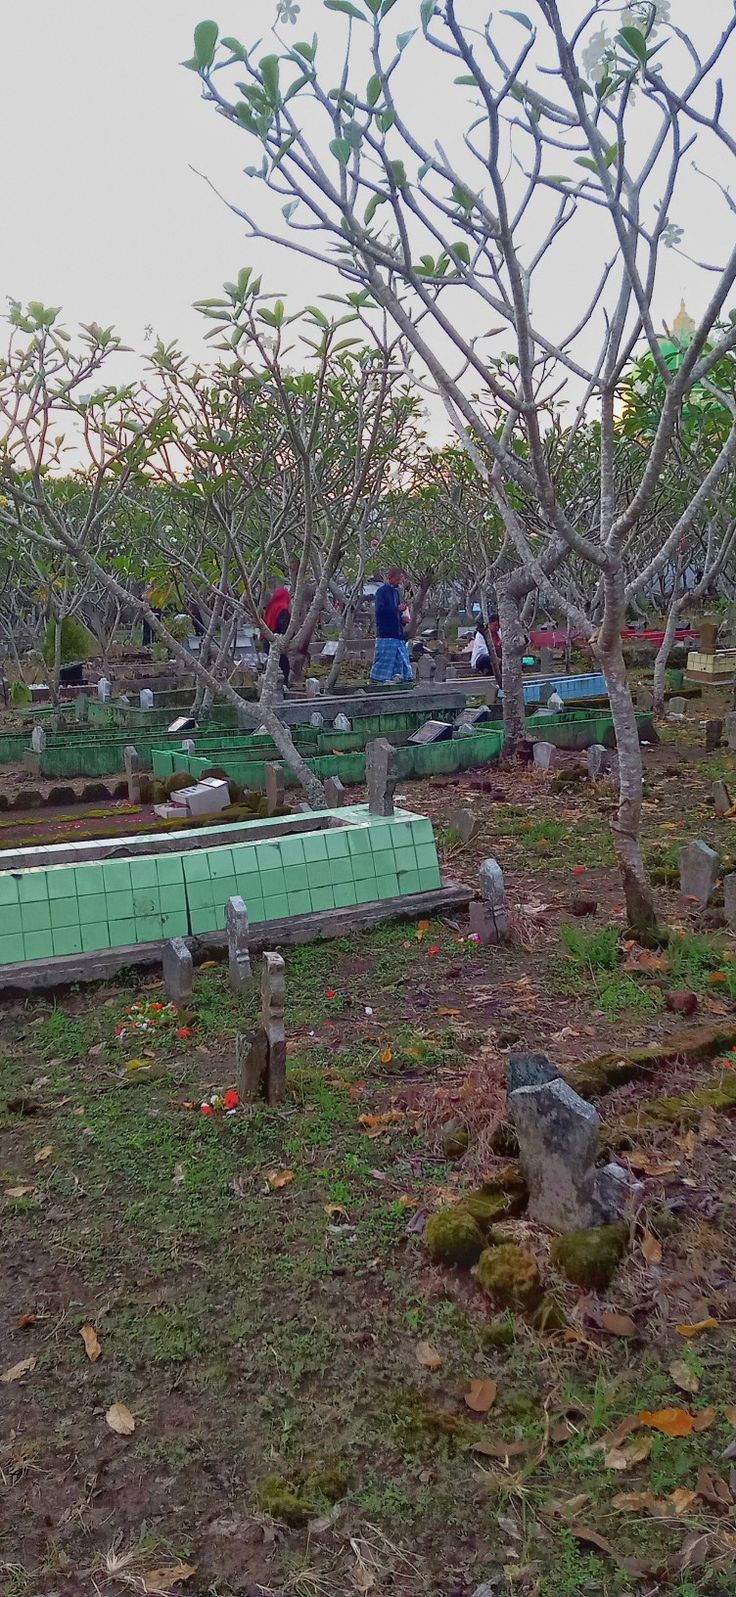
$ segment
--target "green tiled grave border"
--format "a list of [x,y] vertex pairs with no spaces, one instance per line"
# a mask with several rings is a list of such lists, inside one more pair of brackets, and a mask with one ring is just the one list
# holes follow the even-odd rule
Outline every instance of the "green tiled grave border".
[[180,853],[3,871],[0,853],[0,966],[224,929],[228,897],[240,893],[254,923],[438,889],[442,883],[431,821],[407,811],[397,811],[391,819],[370,817],[364,805],[319,813],[325,830],[290,833],[260,841],[248,838],[263,822],[243,822],[237,842],[217,846],[212,830],[205,842]]

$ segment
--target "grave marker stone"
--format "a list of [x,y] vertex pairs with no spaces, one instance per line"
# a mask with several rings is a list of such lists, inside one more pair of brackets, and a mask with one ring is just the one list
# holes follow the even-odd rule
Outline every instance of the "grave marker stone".
[[326,778],[325,783],[325,796],[327,808],[331,809],[342,807],[346,801],[346,790],[340,778],[336,776]]
[[469,908],[470,933],[483,946],[499,944],[508,940],[509,930],[503,873],[497,861],[488,857],[482,864],[480,870],[480,882],[481,900],[472,901]]
[[724,876],[724,910],[727,923],[732,930],[736,930],[736,872]]
[[715,811],[716,815],[722,817],[728,814],[732,806],[732,800],[728,789],[724,781],[718,780],[713,785],[712,793]]
[[553,1230],[562,1231],[588,1227],[596,1222],[595,1189],[595,1161],[601,1120],[594,1107],[582,1099],[563,1080],[553,1080],[538,1086],[520,1087],[510,1094],[510,1111],[519,1137],[520,1159],[530,1194],[528,1214],[534,1219]]
[[683,697],[678,695],[670,698],[668,705],[668,713],[673,716],[680,717],[685,717],[687,713],[687,700]]
[[31,736],[31,748],[35,754],[39,754],[43,753],[46,747],[47,741],[46,733],[42,726],[38,725],[33,728]]
[[181,744],[182,750],[188,757],[192,757],[195,753],[195,743],[193,739],[184,739]]
[[163,980],[168,999],[178,1008],[186,1006],[192,1000],[193,984],[193,962],[191,953],[184,939],[179,937],[167,942],[163,952]]
[[736,711],[731,711],[726,713],[724,720],[724,728],[727,741],[728,747],[732,751],[736,750]]
[[715,888],[720,868],[720,855],[702,840],[694,840],[679,851],[678,858],[680,877],[680,889],[683,894],[696,900],[703,907],[707,906]]
[[699,653],[707,655],[712,655],[716,653],[719,624],[716,620],[706,620],[701,623],[699,642]]
[[389,817],[394,814],[394,801],[393,797],[398,778],[396,753],[392,745],[384,738],[377,738],[366,744],[366,776],[368,788],[368,807],[370,815]]
[[268,1038],[264,1028],[261,1026],[236,1035],[236,1089],[242,1102],[256,1102],[260,1096],[266,1095],[268,1068]]
[[87,693],[82,693],[77,697],[75,707],[75,715],[77,723],[85,725],[88,719],[89,705],[89,699]]
[[333,723],[333,729],[338,732],[343,733],[349,733],[353,730],[350,720],[343,712],[339,712],[335,717]]
[[236,993],[241,993],[250,986],[252,979],[252,969],[250,960],[248,914],[246,904],[241,896],[234,895],[228,899],[226,914],[226,923],[228,942],[229,979],[232,990]]
[[450,739],[452,735],[452,725],[448,722],[429,720],[413,734],[407,740],[409,744],[423,746]]
[[637,691],[636,698],[636,708],[641,713],[651,713],[654,705],[654,697],[652,692],[647,686],[640,686]]
[[284,807],[285,789],[285,774],[282,766],[275,762],[267,762],[264,767],[267,813],[272,816]]
[[262,1003],[262,1025],[268,1040],[267,1097],[269,1104],[281,1103],[286,1095],[286,1046],[284,1016],[286,991],[285,978],[285,965],[282,956],[274,952],[265,952],[261,987]]
[[141,801],[140,788],[140,758],[134,745],[127,745],[124,751],[124,768],[128,790],[128,803],[139,805]]
[[321,712],[315,711],[310,715],[309,724],[316,729],[320,729],[324,727],[325,722],[324,717]]
[[438,650],[434,656],[435,669],[434,680],[438,683],[446,681],[447,665],[447,657],[444,651]]
[[145,711],[152,710],[154,706],[154,693],[149,689],[142,689],[139,696],[140,702],[140,708]]
[[305,694],[307,699],[314,699],[320,696],[320,682],[318,678],[308,677],[305,683]]
[[452,810],[449,815],[449,825],[458,835],[463,844],[470,842],[480,828],[481,823],[479,817],[469,807],[459,807]]
[[558,762],[558,752],[554,744],[544,741],[536,741],[533,746],[533,760],[535,765],[542,770],[552,770]]
[[110,696],[111,685],[110,680],[103,676],[98,680],[97,687],[98,699],[103,702],[106,702]]
[[431,681],[434,676],[434,662],[431,656],[426,650],[419,659],[416,668],[416,679],[417,683],[427,683]]
[[551,648],[547,647],[542,647],[540,651],[540,673],[546,676],[552,674],[553,668],[553,657]]
[[720,745],[723,734],[723,718],[711,718],[706,721],[705,726],[705,748],[706,752],[713,752],[717,750]]
[[592,744],[586,752],[586,760],[588,776],[591,780],[595,780],[607,773],[609,765],[609,753],[603,744]]

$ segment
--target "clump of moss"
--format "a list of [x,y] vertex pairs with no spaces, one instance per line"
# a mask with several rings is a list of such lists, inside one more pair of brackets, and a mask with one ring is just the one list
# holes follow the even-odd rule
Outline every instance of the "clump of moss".
[[418,1439],[427,1435],[436,1440],[447,1438],[470,1444],[479,1440],[482,1435],[481,1429],[463,1416],[429,1403],[418,1392],[412,1392],[400,1400],[394,1411],[400,1414],[407,1436]]
[[463,1157],[469,1147],[469,1134],[467,1129],[458,1119],[453,1119],[446,1122],[442,1129],[442,1146],[445,1157],[454,1161]]
[[12,808],[25,809],[42,806],[44,801],[40,791],[33,789],[20,789],[12,801]]
[[685,1065],[696,1065],[725,1052],[736,1043],[736,1026],[732,1023],[721,1027],[705,1025],[693,1026],[670,1034],[663,1042],[639,1049],[619,1051],[599,1056],[572,1069],[567,1075],[568,1084],[582,1096],[601,1096],[615,1088],[634,1080],[651,1078],[657,1069],[675,1059],[680,1059]]
[[480,1228],[486,1235],[493,1222],[503,1219],[509,1212],[508,1201],[504,1193],[498,1192],[487,1192],[481,1189],[463,1195],[454,1211],[469,1214]]
[[661,1242],[670,1237],[680,1229],[682,1223],[679,1215],[664,1206],[647,1210],[647,1221],[649,1229]]
[[262,1481],[257,1490],[258,1505],[262,1512],[293,1527],[299,1527],[341,1498],[347,1489],[347,1478],[341,1471],[333,1469],[308,1473],[301,1471],[294,1472],[290,1478],[280,1474],[271,1475]]
[[482,1343],[489,1348],[498,1349],[512,1345],[515,1340],[515,1327],[513,1317],[508,1314],[496,1318],[482,1328],[480,1335]]
[[449,1265],[471,1266],[478,1260],[485,1246],[485,1240],[482,1231],[473,1216],[459,1208],[449,1208],[438,1211],[427,1220],[424,1230],[424,1241],[433,1259]]
[[154,778],[151,783],[151,802],[155,805],[159,805],[165,802],[166,796],[166,791],[164,782],[158,778]]
[[521,1214],[527,1206],[529,1193],[526,1180],[519,1166],[514,1163],[483,1179],[482,1190],[485,1193],[502,1195],[505,1205],[504,1217],[512,1217]]
[[139,788],[140,800],[142,804],[149,804],[152,800],[153,781],[149,773],[142,773],[139,778]]
[[491,1296],[496,1304],[502,1307],[531,1311],[536,1308],[542,1297],[542,1284],[538,1266],[534,1256],[513,1242],[485,1249],[473,1272],[481,1288]]
[[192,785],[192,777],[187,773],[181,771],[177,771],[168,776],[164,781],[164,785],[167,797],[169,797],[175,792]]
[[698,1120],[703,1110],[709,1108],[715,1111],[728,1112],[736,1108],[736,1074],[728,1072],[718,1081],[718,1085],[702,1087],[679,1097],[660,1097],[643,1104],[640,1109],[622,1117],[619,1126],[625,1129],[638,1129],[641,1125],[660,1126],[683,1126]]
[[583,1287],[603,1291],[607,1288],[625,1252],[628,1233],[625,1224],[578,1229],[557,1238],[553,1245],[551,1255],[553,1261],[571,1281]]

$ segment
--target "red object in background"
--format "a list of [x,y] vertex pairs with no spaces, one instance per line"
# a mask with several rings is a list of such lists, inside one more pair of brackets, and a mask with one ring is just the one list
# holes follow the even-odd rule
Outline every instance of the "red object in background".
[[240,1102],[238,1093],[230,1088],[225,1094],[224,1099],[224,1103],[226,1110],[231,1110],[237,1108]]

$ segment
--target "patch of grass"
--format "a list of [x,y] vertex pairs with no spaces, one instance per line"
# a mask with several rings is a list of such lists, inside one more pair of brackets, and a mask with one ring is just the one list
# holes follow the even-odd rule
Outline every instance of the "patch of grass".
[[93,1030],[88,1017],[79,1018],[67,1015],[61,1007],[55,1007],[37,1031],[38,1044],[49,1057],[57,1057],[67,1061],[80,1057],[88,1051]]
[[557,1538],[553,1570],[542,1578],[539,1588],[539,1597],[580,1597],[581,1593],[597,1591],[604,1592],[608,1589],[605,1582],[606,1568],[601,1559],[584,1552],[569,1531],[562,1529]]
[[597,929],[591,933],[587,933],[575,925],[564,923],[560,926],[560,940],[570,959],[579,967],[585,967],[592,972],[608,972],[614,970],[620,960],[619,935],[617,928],[610,926]]

